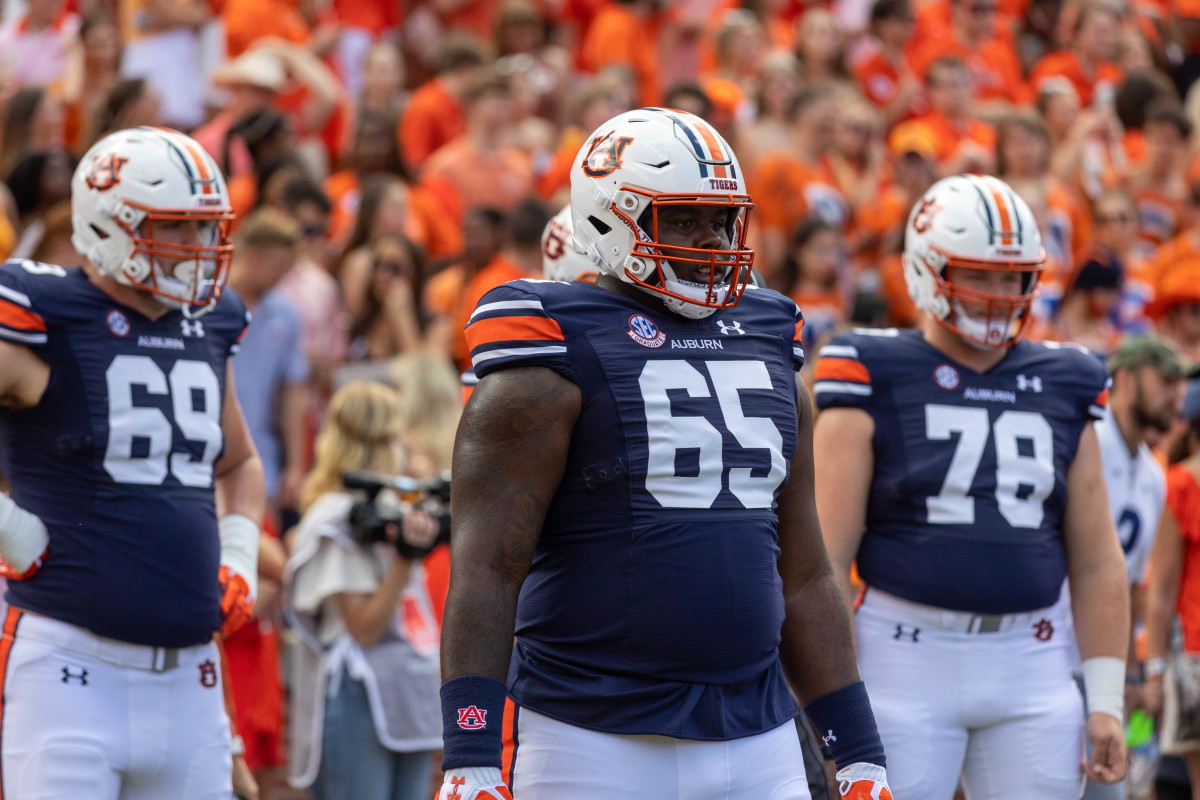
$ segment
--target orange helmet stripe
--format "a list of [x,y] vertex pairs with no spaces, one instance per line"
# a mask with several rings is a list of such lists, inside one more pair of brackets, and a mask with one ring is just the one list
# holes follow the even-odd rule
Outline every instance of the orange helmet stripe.
[[[703,121],[695,126],[706,144],[714,161],[724,161],[728,159],[711,128]],[[714,165],[716,177],[723,178],[728,177],[726,167],[722,165]]]

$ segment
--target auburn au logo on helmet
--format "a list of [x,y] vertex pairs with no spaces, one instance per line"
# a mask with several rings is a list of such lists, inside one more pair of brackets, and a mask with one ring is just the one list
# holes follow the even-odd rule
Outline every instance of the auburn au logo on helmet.
[[590,177],[597,178],[607,176],[621,167],[623,151],[633,141],[632,137],[613,137],[612,132],[601,136],[594,137],[587,155],[583,160],[582,167],[584,172]]
[[86,182],[89,187],[98,191],[105,191],[117,185],[120,181],[120,171],[130,159],[111,153],[96,156],[86,177]]

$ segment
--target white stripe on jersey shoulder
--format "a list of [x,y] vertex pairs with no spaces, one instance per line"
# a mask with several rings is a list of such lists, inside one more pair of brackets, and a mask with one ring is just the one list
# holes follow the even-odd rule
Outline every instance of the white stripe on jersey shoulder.
[[7,329],[0,326],[0,337],[25,344],[44,344],[48,341],[46,333],[26,333]]
[[495,311],[508,310],[531,309],[545,312],[543,306],[540,300],[512,300],[510,301],[499,301],[485,304],[477,307],[469,319],[468,324],[473,321],[477,316]]
[[26,308],[31,308],[31,302],[28,296],[22,293],[4,286],[0,284],[0,296]]
[[498,358],[519,356],[567,353],[567,347],[562,345],[545,345],[532,347],[507,348],[488,351],[472,356],[472,363],[474,367],[486,361]]
[[819,394],[827,392],[851,394],[863,396],[870,396],[873,391],[871,385],[836,381],[823,380],[814,382],[814,393]]
[[835,357],[857,359],[859,358],[857,348],[851,345],[834,345],[826,345],[820,349],[819,354],[822,357]]
[[1097,405],[1090,405],[1089,408],[1089,413],[1095,416],[1100,417],[1104,417],[1107,413],[1107,409]]
[[801,359],[805,358],[805,354],[803,348],[799,346],[795,346],[793,349],[793,354]]
[[1074,342],[1041,341],[1035,343],[1052,350],[1071,349],[1090,355],[1094,355],[1093,351],[1084,346]]
[[852,333],[868,336],[891,338],[898,337],[900,332],[898,328],[853,328]]

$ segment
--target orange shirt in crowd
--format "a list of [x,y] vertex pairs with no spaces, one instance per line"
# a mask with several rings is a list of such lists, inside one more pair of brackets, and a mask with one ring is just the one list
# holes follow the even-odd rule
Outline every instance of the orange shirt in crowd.
[[[852,66],[852,71],[864,96],[877,107],[883,108],[888,106],[895,98],[901,81],[902,73],[898,66],[887,59],[882,50],[874,49],[870,54],[858,59]],[[906,63],[903,68],[909,69]]]
[[365,29],[376,35],[402,23],[404,3],[398,3],[393,0],[332,0],[336,19],[340,25]]
[[560,136],[559,143],[546,169],[538,179],[537,190],[539,195],[548,200],[561,190],[570,187],[570,171],[581,148],[589,133],[576,126],[570,126],[564,130]]
[[1177,232],[1185,198],[1170,196],[1156,187],[1149,186],[1135,193],[1134,199],[1137,207],[1140,243],[1140,251],[1148,255],[1171,239]]
[[409,99],[398,125],[398,137],[402,156],[407,164],[415,169],[419,168],[436,150],[461,135],[465,130],[464,110],[456,96],[450,92],[442,80],[434,78],[415,90]]
[[465,338],[465,327],[478,302],[487,291],[509,281],[529,277],[519,266],[501,255],[497,255],[471,278],[466,277],[461,266],[451,266],[434,275],[427,284],[424,307],[449,319],[454,332],[454,337],[451,355],[458,367],[464,371],[471,367],[471,361]]
[[600,10],[595,16],[581,45],[581,60],[584,71],[594,73],[611,64],[620,64],[632,68],[637,77],[640,106],[652,106],[658,102],[659,92],[658,81],[657,36],[652,22],[619,5],[609,5]]
[[535,177],[531,159],[525,152],[509,147],[499,147],[483,152],[477,151],[464,135],[442,147],[427,160],[422,175],[422,184],[441,197],[455,224],[460,224],[464,213],[473,207],[489,207],[508,212],[534,190]]
[[[468,0],[455,10],[440,14],[445,29],[467,30],[484,43],[491,40],[493,24],[500,6],[499,0]],[[352,3],[360,0],[351,0]]]
[[865,244],[854,256],[854,262],[863,267],[871,266],[877,263],[881,255],[880,248],[882,238],[890,232],[903,225],[910,210],[911,205],[902,191],[893,186],[885,189],[867,200],[855,211],[853,227]]
[[1200,244],[1195,233],[1184,231],[1157,248],[1152,256],[1146,260],[1144,270],[1152,285],[1157,286],[1165,275],[1175,266],[1192,262],[1200,261]]
[[840,191],[828,159],[822,158],[814,165],[804,164],[789,152],[775,151],[764,156],[758,163],[750,180],[751,194],[755,201],[754,224],[781,232],[786,238],[798,223],[811,213],[819,213],[827,220],[840,227],[848,222],[848,210],[846,200]]
[[1078,94],[1081,106],[1091,105],[1096,88],[1102,84],[1114,89],[1122,82],[1122,70],[1116,65],[1109,62],[1101,62],[1093,76],[1086,75],[1077,57],[1072,51],[1064,50],[1046,55],[1036,63],[1030,73],[1029,83],[1033,91],[1037,92],[1040,81],[1048,76],[1059,75],[1066,77],[1074,86]]
[[1191,471],[1183,464],[1176,464],[1168,469],[1166,505],[1175,516],[1184,545],[1183,567],[1177,609],[1183,630],[1185,650],[1190,653],[1200,652],[1200,485]]
[[889,324],[898,327],[916,327],[923,316],[917,309],[908,292],[901,254],[893,253],[883,258],[879,264],[880,282],[881,292],[888,309]]
[[258,39],[266,37],[277,37],[296,44],[304,44],[309,38],[308,27],[294,3],[287,0],[226,0],[222,14],[225,26],[228,57],[232,59],[246,51]]
[[965,141],[971,141],[988,151],[995,151],[996,135],[992,127],[976,119],[971,120],[961,127],[957,126],[938,111],[932,110],[902,125],[921,126],[933,137],[938,162],[944,162],[954,155]]
[[926,40],[923,45],[911,52],[909,62],[915,74],[923,79],[932,64],[943,57],[956,57],[965,63],[973,76],[976,99],[985,101],[1001,99],[1017,105],[1028,104],[1033,98],[1024,80],[1019,60],[1010,40],[1000,37],[993,37],[976,46],[968,46],[956,38],[949,30],[945,38]]

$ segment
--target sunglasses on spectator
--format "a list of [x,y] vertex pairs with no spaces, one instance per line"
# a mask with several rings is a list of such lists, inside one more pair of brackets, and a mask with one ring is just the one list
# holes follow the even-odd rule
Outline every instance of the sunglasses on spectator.
[[328,236],[329,230],[329,225],[321,225],[304,225],[302,229],[304,237],[309,238],[319,237],[323,238]]

